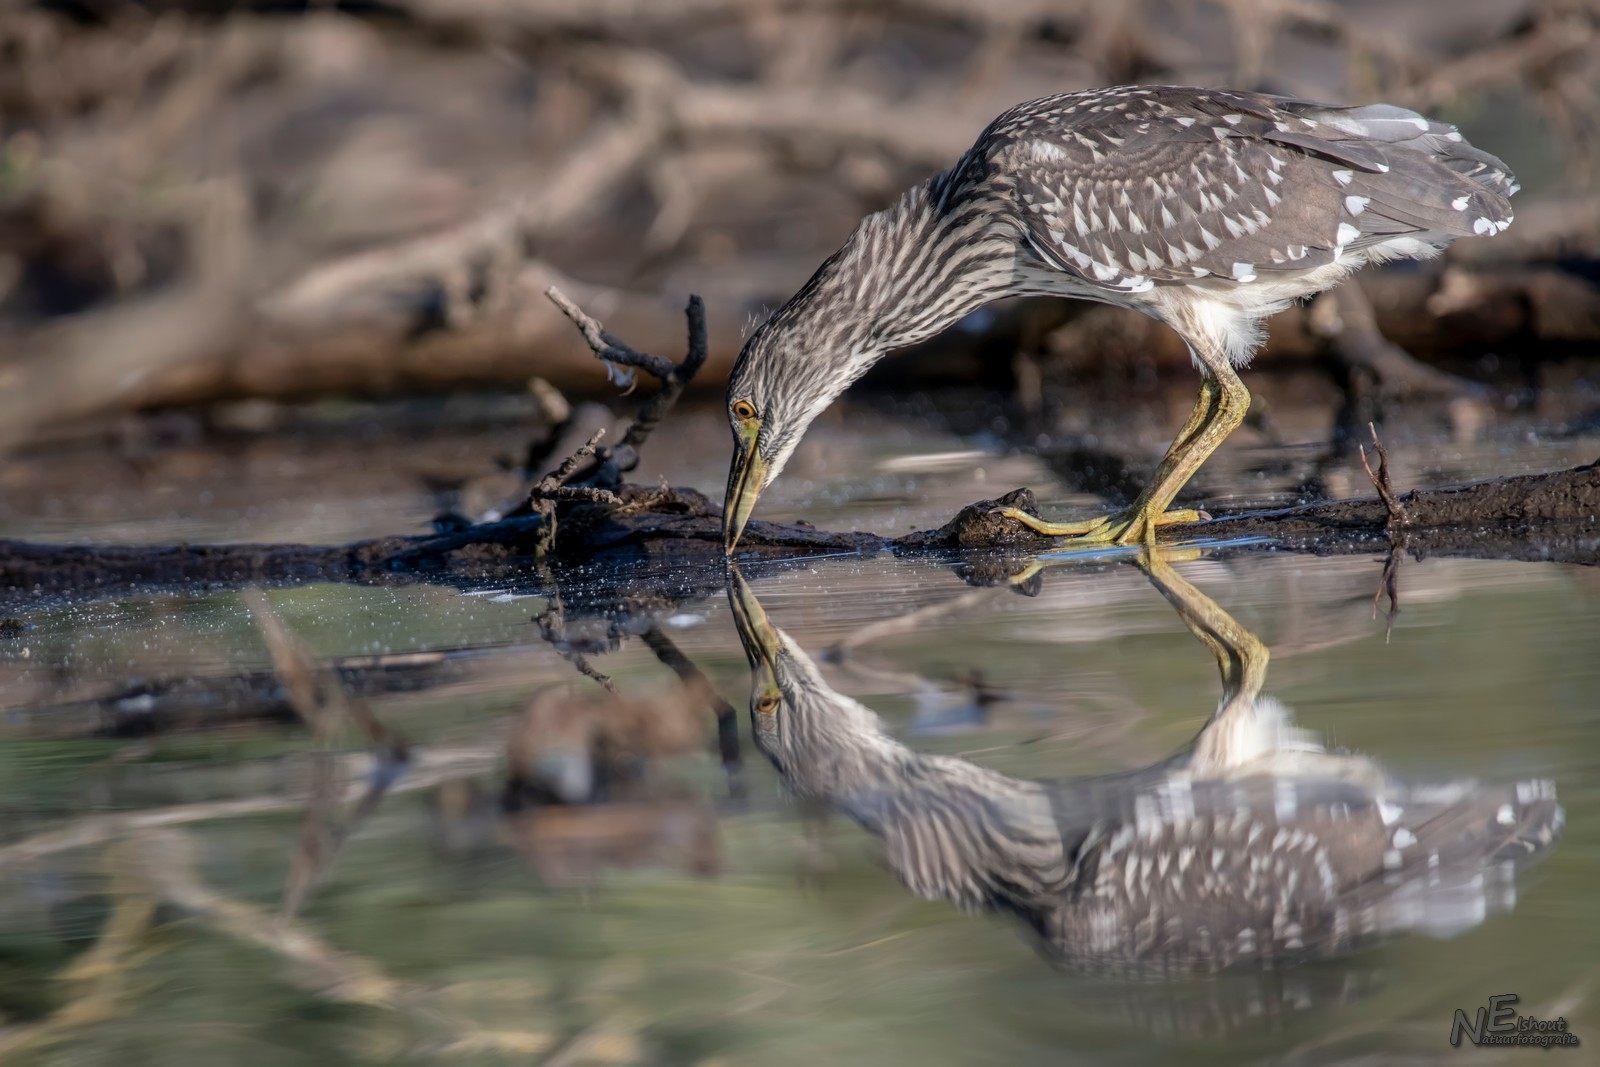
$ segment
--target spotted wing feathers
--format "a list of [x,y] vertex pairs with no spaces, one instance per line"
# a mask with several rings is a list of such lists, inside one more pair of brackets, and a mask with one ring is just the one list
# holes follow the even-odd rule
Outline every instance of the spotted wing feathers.
[[1048,266],[1112,292],[1138,293],[1160,285],[1208,279],[1249,283],[1263,273],[1305,271],[1334,263],[1355,267],[1366,258],[1429,254],[1455,237],[1499,232],[1509,224],[1515,182],[1502,162],[1468,145],[1454,129],[1391,105],[1339,108],[1255,94],[1180,88],[1134,87],[1064,95],[1023,105],[997,118],[953,176],[1010,192],[1027,246]]
[[1355,776],[1267,776],[1187,782],[1179,778],[1090,805],[1070,796],[1061,807],[1074,821],[1092,812],[1096,819],[1073,853],[1078,893],[1045,917],[1046,934],[1060,953],[1079,962],[1146,967],[1221,967],[1242,959],[1310,957],[1404,931],[1448,936],[1509,905],[1516,865],[1548,849],[1561,830],[1562,815],[1549,782],[1529,781],[1501,789],[1463,782],[1423,788],[1388,781],[1374,789]]

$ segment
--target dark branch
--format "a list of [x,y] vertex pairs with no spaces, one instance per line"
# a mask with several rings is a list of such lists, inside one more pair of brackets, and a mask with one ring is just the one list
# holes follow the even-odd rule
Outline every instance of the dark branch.
[[[0,602],[10,614],[37,611],[56,593],[82,598],[200,583],[216,587],[336,581],[369,584],[450,580],[451,576],[480,588],[487,582],[527,579],[543,520],[527,516],[438,534],[382,538],[342,545],[253,544],[187,545],[70,545],[0,540]],[[1417,553],[1600,564],[1600,536],[1593,517],[1600,512],[1600,463],[1561,471],[1511,476],[1463,485],[1414,490],[1398,497],[1410,521],[1405,541]],[[695,561],[720,571],[723,559],[720,509],[694,491],[677,488],[652,508],[608,510],[587,524],[567,523],[548,558],[553,563],[616,559],[636,562],[649,555],[672,561],[673,568],[645,568],[637,583],[652,588],[657,577],[676,582]],[[1186,526],[1161,527],[1162,541],[1249,540],[1228,551],[1271,549],[1336,554],[1380,551],[1387,545],[1388,509],[1374,496],[1228,514]],[[1058,546],[995,514],[995,500],[967,506],[953,521],[938,529],[889,538],[866,532],[840,533],[797,524],[752,522],[742,543],[753,553],[776,556],[823,552],[910,555],[972,548],[1031,552]],[[630,504],[659,492],[628,485],[619,495]],[[1006,502],[1031,507],[1032,500],[1013,496]]]
[[640,636],[661,663],[673,671],[688,690],[706,702],[713,709],[717,721],[719,754],[729,781],[730,792],[737,800],[745,797],[736,710],[717,693],[707,677],[656,624],[652,623]]
[[667,359],[638,351],[605,330],[599,322],[580,308],[556,286],[546,288],[546,295],[577,327],[591,349],[602,362],[615,366],[642,369],[662,381],[669,379],[677,368]]
[[1388,530],[1392,538],[1399,538],[1401,530],[1409,525],[1409,519],[1391,487],[1387,451],[1379,438],[1374,423],[1368,422],[1368,428],[1379,463],[1376,473],[1369,463],[1365,448],[1358,445],[1358,451],[1362,465],[1375,487],[1388,515]]
[[584,460],[595,456],[606,431],[602,428],[596,431],[585,444],[581,446],[536,485],[532,492],[537,497],[541,497],[567,484],[573,477]]
[[577,327],[592,351],[609,366],[643,369],[661,382],[659,388],[645,403],[624,435],[617,450],[598,450],[596,470],[584,480],[607,486],[618,484],[622,475],[634,469],[639,462],[639,451],[652,433],[675,404],[706,361],[709,349],[704,305],[700,297],[691,294],[685,311],[688,335],[685,357],[680,363],[639,351],[619,340],[553,285],[545,293]]
[[647,401],[624,436],[622,446],[633,449],[635,455],[679,398],[687,385],[691,382],[707,358],[708,347],[704,303],[698,295],[691,295],[685,310],[688,334],[686,354],[684,360],[663,377],[661,388]]

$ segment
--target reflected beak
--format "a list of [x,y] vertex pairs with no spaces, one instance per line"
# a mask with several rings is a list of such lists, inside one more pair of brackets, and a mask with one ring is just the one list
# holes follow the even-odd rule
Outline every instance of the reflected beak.
[[767,465],[756,444],[758,427],[752,426],[739,433],[727,483],[723,513],[723,528],[725,552],[731,556],[735,548],[764,485]]
[[730,561],[728,593],[736,627],[752,670],[752,708],[759,707],[763,697],[770,697],[775,705],[781,694],[777,684],[776,665],[779,647],[777,633],[768,620],[762,607],[735,565]]
[[772,671],[779,647],[775,631],[768,620],[763,609],[735,564],[730,562],[728,566],[729,583],[728,588],[729,599],[737,629],[751,668]]

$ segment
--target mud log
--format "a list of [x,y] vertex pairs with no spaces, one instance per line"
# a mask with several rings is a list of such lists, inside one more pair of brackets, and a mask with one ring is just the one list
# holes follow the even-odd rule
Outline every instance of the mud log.
[[[328,581],[380,584],[433,581],[467,584],[508,581],[533,586],[532,565],[543,522],[536,515],[431,535],[382,538],[338,546],[251,544],[199,546],[55,545],[0,540],[0,587],[14,608],[42,594],[100,594],[133,588],[204,588]],[[1600,563],[1600,464],[1562,471],[1518,476],[1400,494],[1399,501],[1408,519],[1404,545],[1415,553]],[[624,485],[617,492],[618,504],[579,502],[564,516],[548,559],[559,582],[561,565],[605,560],[621,565],[617,581],[628,584],[627,563],[654,557],[701,564],[714,579],[721,573],[721,515],[718,506],[695,490]],[[996,549],[1012,553],[1046,551],[1060,546],[998,515],[999,505],[1035,507],[1032,492],[1022,488],[1000,499],[970,505],[943,527],[892,539],[868,532],[828,532],[807,525],[753,521],[744,535],[745,554],[776,558],[820,552],[903,555]],[[1161,531],[1163,541],[1223,542],[1228,551],[1273,549],[1329,554],[1377,551],[1389,545],[1389,511],[1377,496],[1226,515]]]
[[[546,294],[580,332],[594,355],[613,375],[642,370],[659,382],[614,451],[592,439],[530,492],[528,512],[476,524],[456,516],[433,535],[379,538],[346,545],[87,546],[0,542],[0,589],[19,596],[147,586],[194,586],[335,581],[374,583],[452,578],[481,581],[498,579],[560,581],[551,567],[600,559],[623,562],[653,555],[720,564],[722,549],[721,510],[695,489],[630,485],[621,480],[638,463],[638,452],[706,362],[707,346],[704,308],[695,296],[686,307],[688,338],[685,358],[677,363],[628,346],[556,289]],[[1566,471],[1504,478],[1447,488],[1414,490],[1399,499],[1407,521],[1404,544],[1416,551],[1596,562],[1600,528],[1600,466],[1592,464]],[[941,528],[891,539],[872,533],[832,533],[804,524],[750,523],[742,544],[765,556],[825,552],[906,553],[999,548],[1043,552],[1060,546],[999,515],[999,504],[1037,510],[1031,490],[1020,489],[999,500],[971,504]],[[1367,551],[1387,542],[1394,503],[1374,497],[1243,513],[1161,530],[1163,540],[1253,542],[1315,552]]]

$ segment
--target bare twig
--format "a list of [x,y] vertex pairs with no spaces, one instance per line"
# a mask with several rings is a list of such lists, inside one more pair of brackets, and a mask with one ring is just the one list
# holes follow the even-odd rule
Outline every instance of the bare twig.
[[1378,436],[1374,424],[1369,422],[1368,426],[1374,449],[1380,461],[1376,473],[1369,463],[1364,446],[1357,446],[1362,464],[1373,483],[1388,513],[1388,529],[1392,539],[1398,537],[1402,529],[1409,525],[1409,519],[1393,491],[1390,482],[1387,451]]
[[525,507],[529,511],[542,517],[542,522],[535,538],[535,557],[542,558],[554,548],[558,525],[556,504],[563,501],[584,500],[616,506],[621,503],[620,499],[608,491],[590,487],[569,487],[566,483],[576,476],[584,461],[600,457],[600,442],[606,434],[603,428],[596,431],[584,445],[580,447],[554,470],[539,481],[530,492]]
[[574,475],[584,460],[596,455],[599,445],[605,434],[605,429],[599,429],[588,440],[549,474],[542,479],[535,488],[534,493],[547,493],[566,484]]
[[551,590],[549,607],[533,619],[543,639],[582,674],[599,684],[613,695],[619,693],[611,678],[591,665],[584,654],[571,647],[565,635],[565,614],[558,583],[550,579],[547,565],[541,565],[546,573],[546,583]]
[[656,427],[675,404],[685,388],[697,374],[707,358],[708,344],[704,303],[698,295],[690,295],[685,311],[688,332],[686,354],[682,362],[674,366],[662,380],[661,388],[646,402],[625,434],[621,445],[632,450],[636,464],[638,451]]
[[1399,611],[1397,582],[1406,540],[1406,528],[1409,524],[1409,519],[1393,490],[1390,481],[1387,451],[1379,438],[1374,425],[1369,422],[1368,427],[1379,463],[1375,473],[1369,462],[1364,447],[1357,446],[1362,464],[1373,483],[1388,513],[1387,529],[1390,540],[1390,546],[1379,585],[1373,596],[1373,618],[1377,617],[1380,601],[1386,593],[1390,601],[1386,616],[1385,642],[1391,638],[1395,618]]
[[595,355],[604,363],[621,367],[642,369],[663,381],[667,380],[675,370],[674,365],[667,359],[638,351],[607,332],[598,321],[583,311],[555,285],[546,289],[546,296],[574,323]]
[[1392,636],[1394,621],[1400,610],[1397,585],[1398,577],[1403,560],[1404,546],[1397,542],[1390,545],[1378,587],[1374,593],[1372,601],[1372,617],[1376,620],[1382,599],[1386,594],[1390,602],[1385,615],[1386,624],[1385,639],[1387,644]]
[[546,289],[546,295],[576,326],[595,355],[609,367],[641,368],[659,380],[660,386],[641,408],[615,451],[601,450],[597,453],[600,468],[590,480],[604,482],[620,481],[620,476],[637,467],[640,449],[705,363],[709,348],[704,304],[698,295],[691,295],[685,310],[688,334],[685,358],[678,363],[634,349],[610,333],[555,286]]
[[[311,782],[299,842],[293,854],[283,894],[282,911],[287,918],[296,915],[311,891],[324,878],[349,835],[373,811],[403,771],[409,756],[408,744],[380,722],[364,701],[348,699],[336,672],[318,662],[309,649],[287,629],[261,590],[248,590],[245,597],[294,709],[303,718],[319,746],[312,754]],[[375,748],[376,768],[368,778],[366,789],[348,813],[340,813],[340,772],[330,745],[338,722],[346,719],[360,728]]]

